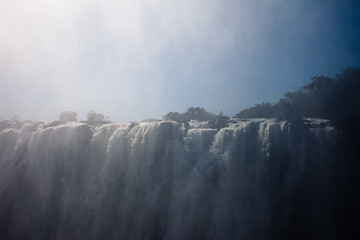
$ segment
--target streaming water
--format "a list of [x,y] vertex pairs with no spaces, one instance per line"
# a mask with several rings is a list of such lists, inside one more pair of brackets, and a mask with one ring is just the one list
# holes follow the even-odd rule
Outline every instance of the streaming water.
[[300,123],[292,123],[271,119],[233,120],[229,126],[219,130],[208,128],[207,123],[192,122],[185,124],[170,122],[130,123],[115,123],[93,126],[83,123],[46,123],[32,122],[18,123],[2,122],[0,136],[0,239],[247,239],[279,239],[296,234],[300,236],[316,236],[317,232],[327,231],[331,234],[331,227],[335,225],[335,216],[330,212],[335,203],[327,202],[333,193],[325,191],[331,183],[329,179],[334,172],[334,138],[335,132],[325,120],[309,119]]

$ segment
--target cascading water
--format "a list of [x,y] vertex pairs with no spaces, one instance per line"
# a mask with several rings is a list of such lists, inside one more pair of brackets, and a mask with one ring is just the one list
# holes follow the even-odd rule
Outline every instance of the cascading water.
[[0,129],[0,239],[7,239],[289,239],[306,239],[336,235],[336,217],[337,201],[328,201],[336,195],[335,190],[331,190],[332,176],[336,171],[335,130],[324,120],[309,120],[293,123],[272,119],[257,119],[253,120],[233,120],[228,127],[219,130],[208,128],[206,123],[191,122],[186,124],[171,122],[129,123],[115,123],[93,126],[83,123],[50,124],[30,122],[21,124],[3,122]]

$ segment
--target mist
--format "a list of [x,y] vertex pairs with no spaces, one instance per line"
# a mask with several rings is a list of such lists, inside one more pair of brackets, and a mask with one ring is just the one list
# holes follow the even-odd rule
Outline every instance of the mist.
[[139,121],[146,118],[159,118],[169,111],[183,111],[190,106],[202,106],[215,114],[221,110],[230,116],[242,109],[262,101],[272,101],[279,98],[283,92],[296,89],[316,74],[335,74],[340,69],[349,66],[358,66],[360,56],[356,48],[359,44],[359,17],[355,14],[358,4],[353,1],[322,1],[314,3],[310,1],[292,2],[278,0],[266,1],[170,1],[75,1],[12,1],[6,0],[0,2],[0,118],[7,119],[17,113],[22,119],[39,120],[56,120],[62,110],[75,110],[81,119],[85,119],[87,111],[94,110],[103,112],[115,121]]
[[131,0],[61,0],[0,0],[0,238],[6,240],[31,239],[197,239],[359,239],[360,205],[359,105],[360,101],[360,2],[353,0],[288,1],[284,0]]

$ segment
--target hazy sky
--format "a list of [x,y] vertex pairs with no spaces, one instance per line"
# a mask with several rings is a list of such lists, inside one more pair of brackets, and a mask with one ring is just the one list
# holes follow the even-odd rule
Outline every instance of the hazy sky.
[[84,120],[89,109],[102,112],[115,121],[138,121],[148,118],[160,118],[170,111],[184,112],[190,106],[200,106],[215,114],[221,110],[226,114],[232,116],[244,108],[265,101],[275,102],[287,91],[293,91],[310,81],[310,77],[323,74],[332,77],[348,66],[360,67],[360,1],[334,0],[127,0],[0,0],[0,119],[10,118],[15,114],[20,115],[21,119],[42,120],[57,120],[60,112],[64,110],[72,110],[78,112],[80,118]]

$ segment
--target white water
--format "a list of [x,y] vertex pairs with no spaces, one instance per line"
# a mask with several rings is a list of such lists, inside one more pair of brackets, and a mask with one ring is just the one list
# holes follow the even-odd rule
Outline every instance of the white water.
[[234,121],[226,128],[218,130],[208,128],[206,123],[181,124],[172,122],[166,122],[107,124],[94,127],[83,123],[51,124],[30,122],[22,124],[8,123],[0,133],[0,239],[270,239],[285,238],[290,234],[302,234],[316,236],[316,232],[324,231],[335,224],[327,211],[333,205],[321,203],[328,196],[316,194],[329,185],[327,180],[333,171],[331,151],[335,133],[325,120],[307,120],[305,124],[296,125],[271,119]]

